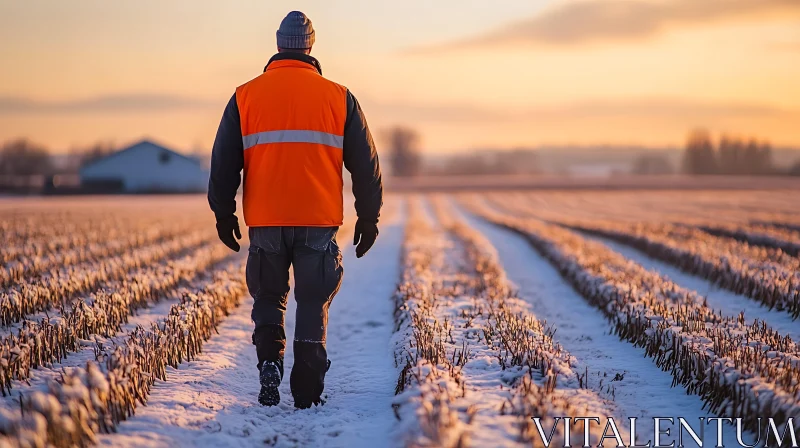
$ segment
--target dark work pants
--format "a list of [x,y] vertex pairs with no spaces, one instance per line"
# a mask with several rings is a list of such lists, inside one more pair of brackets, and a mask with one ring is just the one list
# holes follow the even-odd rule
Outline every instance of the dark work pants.
[[327,354],[325,346],[328,312],[331,301],[340,288],[343,272],[341,252],[336,242],[337,227],[251,227],[249,231],[250,245],[246,270],[247,285],[254,302],[251,316],[255,326],[253,341],[257,349],[259,370],[263,361],[280,361],[281,369],[285,344],[284,321],[289,290],[289,267],[293,268],[295,282],[296,318],[294,341],[295,351],[295,370],[299,365],[323,376],[327,366]]

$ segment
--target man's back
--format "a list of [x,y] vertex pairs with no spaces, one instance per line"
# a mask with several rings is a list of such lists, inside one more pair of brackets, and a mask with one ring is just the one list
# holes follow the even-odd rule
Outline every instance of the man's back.
[[262,75],[236,89],[236,95],[244,145],[244,215],[247,226],[340,226],[343,218],[342,176],[344,132],[347,115],[347,89],[324,78],[307,55],[289,54],[277,59],[273,58]]

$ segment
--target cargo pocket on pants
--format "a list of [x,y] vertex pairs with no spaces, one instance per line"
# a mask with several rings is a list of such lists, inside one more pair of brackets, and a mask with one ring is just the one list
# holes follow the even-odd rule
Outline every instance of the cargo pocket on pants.
[[338,292],[342,283],[343,273],[342,253],[334,237],[330,242],[325,252],[324,268],[325,270],[325,281],[328,286],[328,291],[330,291],[328,298],[330,302]]
[[248,256],[246,268],[246,283],[251,296],[256,299],[270,292],[270,286],[263,283],[269,280],[265,277],[265,271],[269,271],[270,268],[269,261],[265,259],[269,256],[279,255],[281,249],[282,227],[250,227],[249,231],[250,245],[248,251]]
[[259,247],[251,245],[248,251],[248,257],[246,265],[246,283],[250,294],[254,299],[258,298],[261,292],[261,250]]

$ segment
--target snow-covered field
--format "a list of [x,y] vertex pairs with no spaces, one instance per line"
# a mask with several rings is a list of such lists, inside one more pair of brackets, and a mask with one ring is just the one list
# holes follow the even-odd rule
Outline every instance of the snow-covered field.
[[[15,200],[0,201],[0,446],[265,446],[388,447],[405,446],[542,446],[542,437],[556,440],[553,446],[583,446],[584,424],[575,420],[565,429],[562,418],[592,417],[589,436],[593,446],[629,445],[633,431],[639,445],[654,439],[654,417],[685,418],[707,447],[718,443],[716,424],[701,424],[699,418],[741,417],[746,444],[766,437],[769,416],[781,430],[787,423],[800,434],[800,257],[800,203],[790,191],[471,192],[388,195],[377,244],[364,258],[356,259],[350,244],[355,216],[349,210],[338,238],[344,253],[345,277],[329,313],[328,350],[332,365],[326,378],[325,405],[295,410],[286,380],[281,387],[282,404],[268,409],[257,404],[258,378],[250,317],[251,300],[244,285],[244,251],[234,255],[217,240],[213,219],[202,197],[139,197]],[[661,422],[664,444],[679,440],[679,423]],[[719,427],[725,446],[738,446],[736,423]],[[286,336],[294,332],[294,303],[290,300]],[[286,354],[287,371],[294,361],[290,342]],[[684,446],[699,446],[684,430]]]

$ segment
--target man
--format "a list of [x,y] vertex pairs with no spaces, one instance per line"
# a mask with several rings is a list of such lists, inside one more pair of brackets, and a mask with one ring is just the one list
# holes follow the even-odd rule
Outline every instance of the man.
[[326,330],[329,306],[341,284],[343,271],[340,251],[335,236],[343,220],[342,165],[350,172],[357,216],[354,239],[357,257],[362,257],[374,243],[378,235],[377,225],[382,201],[382,181],[377,153],[363,113],[355,97],[346,88],[324,78],[319,62],[309,54],[316,36],[312,24],[303,13],[294,11],[286,16],[277,32],[278,54],[272,57],[261,75],[236,89],[224,112],[213,148],[208,196],[210,206],[216,216],[219,237],[231,250],[239,251],[240,230],[237,218],[235,196],[240,183],[240,172],[244,171],[243,208],[245,223],[249,228],[250,245],[246,270],[247,287],[254,300],[252,319],[255,325],[253,340],[257,352],[261,389],[258,399],[263,406],[274,406],[280,402],[278,387],[283,377],[283,359],[285,347],[284,318],[289,290],[289,267],[293,266],[297,306],[294,345],[295,362],[289,380],[296,408],[308,408],[321,402],[325,374],[330,366],[326,350]]

